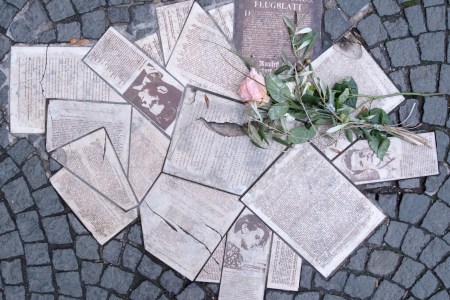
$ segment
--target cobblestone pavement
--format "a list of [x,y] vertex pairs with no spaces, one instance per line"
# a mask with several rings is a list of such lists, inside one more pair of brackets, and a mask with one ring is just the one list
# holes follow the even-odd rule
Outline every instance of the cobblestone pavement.
[[[125,0],[0,0],[0,57],[1,63],[0,81],[0,299],[63,299],[76,298],[99,299],[212,299],[217,297],[219,285],[191,283],[144,251],[139,220],[131,225],[105,246],[100,247],[60,198],[48,182],[48,177],[61,167],[45,153],[45,139],[41,136],[14,137],[8,133],[7,111],[8,97],[8,55],[11,45],[17,43],[45,43],[66,42],[70,37],[98,39],[109,25],[119,24],[138,37],[155,30],[155,6],[151,1]],[[300,292],[295,293],[267,290],[266,299],[366,299],[449,299],[450,279],[450,212],[449,145],[450,121],[448,117],[449,96],[409,99],[390,116],[397,121],[403,121],[415,103],[420,109],[408,119],[407,124],[436,132],[440,165],[440,176],[369,185],[362,187],[369,197],[377,201],[389,218],[329,280],[325,280],[307,264],[302,265]],[[450,7],[446,0],[373,0],[375,11],[360,21],[353,29],[361,38],[382,67],[403,92],[441,92],[450,94],[450,47],[449,43]],[[337,0],[337,5],[324,12],[325,45],[340,36],[351,27],[350,17],[370,0]],[[204,6],[216,5],[214,0],[199,1]]]

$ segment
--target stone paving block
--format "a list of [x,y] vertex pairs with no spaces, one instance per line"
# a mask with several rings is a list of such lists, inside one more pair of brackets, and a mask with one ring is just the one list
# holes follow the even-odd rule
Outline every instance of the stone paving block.
[[38,215],[36,211],[32,211],[28,212],[17,214],[16,219],[17,226],[19,230],[20,235],[23,241],[28,242],[32,242],[41,241],[45,238],[43,233],[39,225],[39,219]]
[[371,253],[367,266],[368,271],[376,275],[382,275],[382,276],[391,274],[395,271],[399,262],[400,258],[399,254],[386,250],[376,250]]
[[31,296],[30,300],[54,300],[55,298],[53,294],[42,294],[32,293]]
[[47,237],[50,244],[68,244],[72,242],[72,238],[70,234],[69,228],[66,216],[62,216],[42,218],[42,223]]
[[300,282],[300,287],[308,289],[311,289],[312,281],[314,275],[314,271],[312,267],[308,265],[302,265],[301,271]]
[[182,279],[175,275],[175,273],[171,270],[167,270],[169,271],[164,272],[159,281],[162,287],[169,292],[174,294],[178,294],[181,290],[183,286],[183,279]]
[[448,232],[443,238],[450,246],[450,232]]
[[419,189],[421,186],[421,182],[420,178],[411,178],[413,179],[400,180],[399,182],[399,186],[401,189],[405,189],[409,190],[414,189]]
[[99,263],[95,263],[84,261],[82,262],[81,273],[81,277],[82,281],[86,284],[90,284],[94,285],[98,283],[100,281],[100,277],[103,269],[103,265]]
[[363,275],[357,276],[351,273],[346,283],[344,292],[350,296],[356,298],[365,298],[370,297],[373,293],[375,289],[376,282],[376,278],[371,277]]
[[35,0],[30,0],[28,5],[23,9],[23,18],[17,18],[12,21],[9,31],[14,41],[19,42],[28,43],[37,41],[39,36],[42,31],[42,27],[48,24],[49,20],[46,12],[39,1]]
[[46,4],[46,7],[50,17],[52,21],[57,22],[67,18],[75,15],[75,11],[74,11],[70,2],[70,0],[52,0]]
[[430,269],[434,268],[438,263],[442,261],[444,257],[450,254],[450,246],[448,245],[442,240],[438,238],[434,238],[423,251],[419,258],[421,262],[422,262]]
[[434,271],[439,277],[444,284],[446,288],[450,288],[450,257],[448,257],[445,261],[438,265]]
[[414,39],[409,38],[394,40],[386,42],[387,51],[388,51],[391,61],[393,67],[398,67],[411,66],[420,64],[420,59],[418,49]]
[[81,27],[79,22],[73,21],[75,22],[65,23],[61,23],[57,24],[57,31],[58,33],[57,38],[58,42],[66,42],[73,38],[79,39],[81,36]]
[[395,19],[385,21],[383,23],[388,33],[391,38],[398,38],[405,37],[409,34],[409,29],[408,24],[405,19],[400,17]]
[[439,164],[439,175],[426,177],[425,185],[426,193],[431,196],[437,193],[439,189],[442,185],[444,181],[448,174],[450,174],[450,170],[448,166],[444,164],[440,163],[442,164]]
[[50,159],[50,170],[53,172],[59,171],[62,167],[58,162],[53,159]]
[[322,288],[326,290],[331,291],[341,292],[344,288],[345,282],[346,284],[348,274],[344,271],[339,271],[327,280],[318,273],[315,274],[314,281],[314,286],[317,288]]
[[433,33],[424,33],[419,36],[419,41],[421,53],[421,60],[428,61],[433,61],[444,62],[446,53],[445,32],[435,32]]
[[449,296],[448,292],[447,292],[444,290],[440,292],[430,298],[430,300],[450,300],[450,296]]
[[324,28],[326,33],[330,34],[332,41],[337,39],[348,30],[351,26],[350,22],[342,11],[335,6],[335,7],[325,11],[324,16]]
[[128,243],[125,247],[122,257],[122,260],[123,266],[133,271],[134,272],[142,257],[142,255],[141,251],[134,247],[129,244]]
[[32,243],[28,244],[24,244],[25,255],[26,261],[27,266],[32,266],[49,264],[50,262],[48,244],[44,243]]
[[[12,21],[18,10],[18,9],[11,5],[10,5],[3,1],[1,1],[0,4],[0,27],[7,29],[10,25]],[[2,58],[4,54],[0,55],[0,59]],[[0,47],[1,50],[4,51],[3,47]],[[1,35],[0,36],[4,37],[5,36]],[[0,38],[0,42],[1,40],[3,38]]]
[[105,245],[102,250],[102,258],[105,262],[113,264],[118,264],[121,251],[122,245],[119,241],[112,240]]
[[[4,123],[0,125],[0,147],[6,148],[11,142],[11,140],[10,140],[12,136],[9,133],[9,127],[7,123],[5,121]],[[2,88],[5,89],[5,88],[6,87]]]
[[25,288],[22,286],[6,286],[4,290],[5,296],[5,300],[14,300],[25,299]]
[[162,293],[161,289],[156,286],[148,281],[144,281],[131,293],[130,298],[131,300],[150,299],[157,299],[158,296]]
[[387,226],[384,224],[383,224],[373,233],[367,241],[367,243],[374,245],[381,245],[383,242],[384,235],[385,235],[387,230]]
[[81,297],[83,296],[83,292],[81,287],[80,276],[78,272],[64,272],[55,274],[57,287],[58,287],[58,292],[61,294],[70,296],[75,297]]
[[388,38],[387,33],[380,19],[377,15],[373,14],[361,20],[358,24],[357,28],[360,32],[363,38],[370,47],[376,44],[380,43]]
[[35,155],[27,161],[24,165],[22,169],[25,176],[33,189],[36,189],[40,187],[48,182],[43,164],[41,160]]
[[450,65],[444,64],[442,64],[441,67],[440,78],[439,87],[439,91],[440,93],[444,93],[448,95],[450,95]]
[[8,157],[0,163],[0,170],[3,170],[0,174],[0,187],[4,185],[7,181],[14,177],[20,171],[12,159]]
[[108,289],[112,289],[117,292],[121,294],[126,294],[131,286],[133,280],[134,274],[123,271],[116,267],[108,266],[103,275],[101,279],[101,286]]
[[[292,300],[294,299],[294,295],[290,294],[286,293],[288,292],[276,291],[271,290],[266,293],[266,295],[265,300]],[[316,293],[309,293],[305,293],[297,295],[296,299],[298,299],[300,297],[305,297],[301,299],[307,299],[309,296],[311,299],[315,299],[314,294],[317,294]]]
[[4,234],[3,233],[15,230],[16,227],[10,216],[8,211],[4,203],[0,203],[0,234]]
[[427,7],[439,5],[445,4],[445,0],[423,0],[423,3],[425,7]]
[[[3,60],[4,56],[8,53],[11,46],[11,42],[10,42],[9,38],[4,35],[0,33],[0,61]],[[5,13],[0,11],[0,21],[1,19],[1,14],[3,13]]]
[[[6,86],[3,86],[0,90],[0,108],[5,108],[9,101],[9,88],[6,84]],[[9,53],[9,47],[10,47],[9,43],[9,39],[8,41],[1,38],[1,33],[0,35],[0,42],[5,43],[2,45],[0,45],[0,53],[1,55],[2,51],[2,48],[5,48],[5,55],[8,51]],[[1,60],[4,58],[0,55],[0,59]],[[8,46],[8,48],[5,47]]]
[[26,159],[29,156],[33,153],[34,149],[34,147],[25,139],[21,139],[17,141],[17,143],[12,146],[8,151],[9,156],[19,165],[21,165]]
[[53,28],[39,34],[37,41],[39,43],[48,44],[56,41],[56,34]]
[[442,235],[450,225],[450,208],[446,205],[438,201],[436,201],[432,206],[428,212],[422,224],[422,227],[437,235]]
[[71,249],[55,249],[57,250],[53,250],[52,255],[53,267],[54,265],[55,270],[62,271],[70,271],[77,270],[78,268],[78,264],[75,255],[74,251]]
[[[105,299],[106,300],[108,297],[108,291],[104,289],[97,287],[91,286],[87,286],[86,289],[86,300],[101,300]],[[140,299],[144,299],[146,297],[144,297]],[[150,299],[152,298],[147,298]]]
[[204,299],[205,295],[204,291],[198,286],[196,284],[192,283],[179,294],[177,298],[179,300],[199,300]]
[[448,112],[447,114],[448,107],[448,103],[444,96],[433,96],[431,97],[425,97],[424,108],[424,112],[422,120],[423,122],[434,125],[445,126],[447,120]]
[[347,15],[351,17],[359,11],[366,5],[371,1],[369,0],[337,0],[337,2],[340,7]]
[[438,197],[449,205],[450,205],[450,178],[448,179],[447,179],[443,186],[439,189],[438,196]]
[[20,239],[19,234],[17,231],[12,231],[14,232],[7,233],[0,236],[0,245],[2,245],[2,251],[0,251],[0,259],[6,259],[22,255],[24,254],[22,243]]
[[132,24],[135,25],[146,23],[150,20],[156,18],[156,11],[155,6],[152,2],[147,4],[138,5],[130,7],[130,13]]
[[382,208],[383,212],[389,216],[389,217],[394,218],[396,217],[397,197],[397,194],[380,194],[379,196],[378,203],[381,208]]
[[426,8],[427,27],[429,31],[447,30],[446,29],[446,6],[437,6],[433,7],[430,7]]
[[417,228],[413,227],[411,227],[407,232],[401,248],[402,252],[409,256],[416,259],[431,238],[430,235],[427,234],[421,230]]
[[21,177],[5,185],[2,189],[4,195],[14,213],[18,213],[34,205],[33,199],[32,199],[28,190],[28,187],[23,177]]
[[430,296],[434,291],[437,287],[439,283],[435,276],[430,272],[432,271],[427,271],[423,277],[415,284],[411,290],[412,294],[420,299],[424,299]]
[[404,11],[407,18],[410,30],[412,34],[416,36],[427,31],[426,27],[425,18],[422,10],[420,5],[413,5],[415,6],[407,7]]
[[140,225],[138,224],[136,224],[131,227],[129,232],[127,236],[127,239],[134,243],[138,245],[142,245],[142,230]]
[[132,0],[108,0],[108,2],[109,6],[113,6],[123,4],[128,4],[132,2]]
[[92,11],[98,8],[106,5],[106,4],[105,0],[72,0],[72,1],[76,8],[79,13],[84,13]]
[[410,73],[410,78],[413,91],[419,93],[432,93],[436,92],[437,88],[437,80],[436,82],[437,70],[438,70],[437,65],[428,65],[426,66],[420,66],[411,68]]
[[17,8],[20,9],[24,6],[27,1],[28,0],[7,0],[5,1],[13,5]]
[[405,287],[406,288],[410,288],[416,281],[419,276],[425,269],[424,265],[413,260],[407,257],[405,257],[402,261],[400,266],[394,275],[393,281]]
[[351,256],[351,257],[348,264],[347,263],[347,268],[357,271],[363,271],[365,267],[365,265],[367,258],[368,249],[365,246],[364,248],[358,249],[356,253]]
[[386,58],[383,52],[384,51],[379,48],[381,47],[376,47],[378,48],[375,48],[370,51],[372,55],[379,64],[382,67],[380,68],[386,69],[389,65],[390,64]]
[[326,300],[344,300],[345,298],[339,296],[331,295],[325,295],[323,299]]
[[148,279],[155,280],[159,277],[162,271],[162,267],[149,258],[148,256],[144,255],[138,268],[139,273],[148,278]]
[[[402,70],[398,70],[388,74],[390,78],[393,82],[398,88],[401,92],[407,92],[408,90],[407,81],[406,83],[405,76]],[[420,120],[420,115],[419,118]]]
[[377,289],[372,299],[373,300],[401,300],[406,292],[401,287],[386,280],[384,280]]
[[28,267],[27,270],[29,289],[31,292],[44,293],[48,293],[54,291],[52,280],[52,271],[51,267],[47,266],[43,266],[39,267]]
[[430,204],[430,198],[425,195],[420,195],[409,193],[404,194],[401,200],[399,211],[399,220],[413,224],[417,224],[423,217],[427,211]]
[[129,12],[127,7],[112,7],[108,9],[108,18],[111,23],[126,23],[130,21],[130,17]]
[[4,86],[3,85],[6,81],[7,77],[1,69],[0,72],[0,86]]
[[53,187],[50,186],[39,190],[32,193],[32,196],[35,202],[39,209],[40,216],[44,217],[59,213],[64,211],[64,207],[61,202],[56,192]]
[[401,222],[391,221],[388,227],[388,229],[384,239],[386,243],[395,248],[399,248],[408,228],[407,224]]
[[0,265],[1,274],[3,277],[5,285],[6,284],[13,285],[17,285],[23,283],[22,265],[20,259],[15,259],[17,260],[9,261],[2,261]]
[[392,15],[400,12],[400,8],[397,3],[393,0],[373,0],[373,3],[377,11],[380,16]]
[[447,149],[450,143],[450,139],[448,135],[445,132],[438,130],[435,131],[436,135],[437,153],[438,160],[443,162],[447,153]]
[[88,13],[81,15],[82,25],[82,33],[85,38],[92,39],[98,39],[105,33],[106,29],[106,19],[105,21],[106,16],[104,10],[99,10]]
[[97,260],[100,258],[99,253],[99,245],[95,239],[91,236],[78,236],[76,239],[76,255],[81,259],[93,260]]
[[74,214],[70,213],[68,215],[69,222],[71,226],[71,228],[75,231],[77,235],[87,234],[89,233],[87,229],[84,226],[78,219]]

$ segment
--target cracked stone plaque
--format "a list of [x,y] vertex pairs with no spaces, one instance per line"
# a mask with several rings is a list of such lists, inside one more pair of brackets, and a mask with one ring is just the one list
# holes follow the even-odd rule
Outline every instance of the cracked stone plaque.
[[245,106],[241,103],[187,86],[174,133],[164,167],[164,172],[235,194],[242,195],[258,178],[280,155],[284,148],[279,145],[272,144],[269,149],[261,149],[254,146],[244,131],[247,120],[245,113]]
[[98,192],[113,202],[118,206],[125,211],[135,208],[139,204],[124,171],[124,170],[112,145],[109,137],[105,129],[101,128],[64,146],[57,149],[53,152],[52,157],[54,159],[84,182],[90,185]]
[[128,177],[132,187],[139,201],[142,201],[144,197],[161,172],[169,146],[170,139],[161,132],[146,118],[138,111],[133,108],[132,116],[130,148]]
[[117,154],[124,169],[128,170],[130,139],[130,131],[132,106],[127,104],[121,104],[60,100],[50,100],[48,105],[47,114],[47,124],[46,149],[50,152],[79,138],[97,129],[104,127],[108,133],[112,144]]
[[140,210],[145,249],[153,255],[190,280],[194,280],[244,207],[237,196],[165,174],[161,174],[141,205]]
[[11,51],[10,101],[11,133],[45,133],[46,105],[46,99],[60,99],[122,103],[127,102],[113,90],[97,75],[83,63],[82,59],[90,49],[89,47],[33,46],[12,46]]
[[365,140],[358,141],[336,158],[333,163],[347,178],[356,184],[363,184],[405,179],[416,177],[430,176],[439,174],[439,170],[434,131],[417,135],[427,140],[427,145],[415,145],[402,139],[393,137],[388,139],[392,142],[382,161],[380,160],[370,148],[368,142]]
[[69,171],[63,168],[49,179],[55,189],[70,208],[74,212],[84,225],[93,235],[96,240],[102,245],[104,244],[137,218],[138,215],[137,208],[126,212],[124,211],[111,200],[106,198],[97,192],[91,187]]
[[258,216],[294,250],[312,265],[325,277],[329,277],[342,263],[376,228],[386,218],[380,209],[369,200],[310,144],[306,144],[285,153],[242,198],[242,202]]

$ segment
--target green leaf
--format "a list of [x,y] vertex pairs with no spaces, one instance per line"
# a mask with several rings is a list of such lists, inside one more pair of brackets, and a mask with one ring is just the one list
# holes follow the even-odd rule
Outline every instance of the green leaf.
[[281,136],[277,135],[273,135],[272,138],[274,141],[286,146],[289,146],[292,145]]
[[386,136],[382,136],[380,140],[380,145],[379,145],[377,153],[376,153],[378,158],[382,160],[383,160],[384,157],[390,146],[390,140]]
[[268,113],[269,118],[272,120],[277,120],[281,118],[287,113],[289,109],[289,105],[286,103],[277,103],[271,107]]
[[351,129],[347,129],[346,131],[345,129],[345,133],[347,138],[350,143],[354,142],[353,141],[353,131]]
[[264,126],[262,125],[260,125],[258,132],[258,134],[263,141],[267,144],[269,145],[270,144],[267,137],[265,132],[264,130]]
[[253,144],[259,147],[260,148],[265,148],[261,145],[263,144],[263,140],[261,138],[258,133],[258,131],[255,126],[252,125],[250,121],[248,124],[248,134]]
[[286,24],[287,27],[290,35],[293,35],[294,34],[296,30],[296,26],[295,25],[288,17],[284,17],[283,19],[285,24]]
[[273,100],[280,103],[287,102],[289,99],[291,94],[290,91],[289,87],[279,78],[275,75],[271,73],[267,73],[265,77],[266,87],[270,95]]
[[339,103],[346,103],[344,102],[348,99],[350,92],[349,88],[346,88],[342,94],[341,92],[341,94],[338,98]]
[[326,133],[331,134],[336,132],[346,127],[348,125],[346,124],[340,124],[338,125],[328,129],[326,132]]
[[306,142],[311,139],[316,135],[316,131],[313,127],[307,128],[308,127],[302,125],[295,128],[290,131],[290,136],[288,136],[288,140],[290,143],[297,144],[301,144]]
[[301,95],[301,100],[302,100],[304,104],[316,105],[317,106],[320,102],[320,98],[317,96],[306,93],[302,97]]
[[289,65],[285,64],[284,64],[273,72],[275,74],[273,75],[278,75],[291,68]]
[[[349,77],[347,80],[349,88],[352,95],[358,94],[358,87],[356,81],[352,78],[354,77]],[[357,100],[358,97],[356,96],[350,96],[345,103],[348,106],[352,108],[356,108]]]
[[369,122],[373,124],[385,125],[389,125],[391,124],[391,120],[387,113],[382,109],[378,108],[376,108],[369,111],[369,116],[367,117],[370,117]]

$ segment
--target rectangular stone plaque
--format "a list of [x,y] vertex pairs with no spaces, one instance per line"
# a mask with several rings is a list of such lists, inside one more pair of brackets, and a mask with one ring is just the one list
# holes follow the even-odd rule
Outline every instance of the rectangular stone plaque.
[[164,60],[160,40],[157,33],[153,33],[135,42],[148,56],[157,62],[161,65],[164,65]]
[[235,14],[234,7],[235,7],[234,2],[233,2],[218,7],[210,10],[208,12],[222,31],[227,37],[230,41],[233,40],[234,18],[234,12]]

